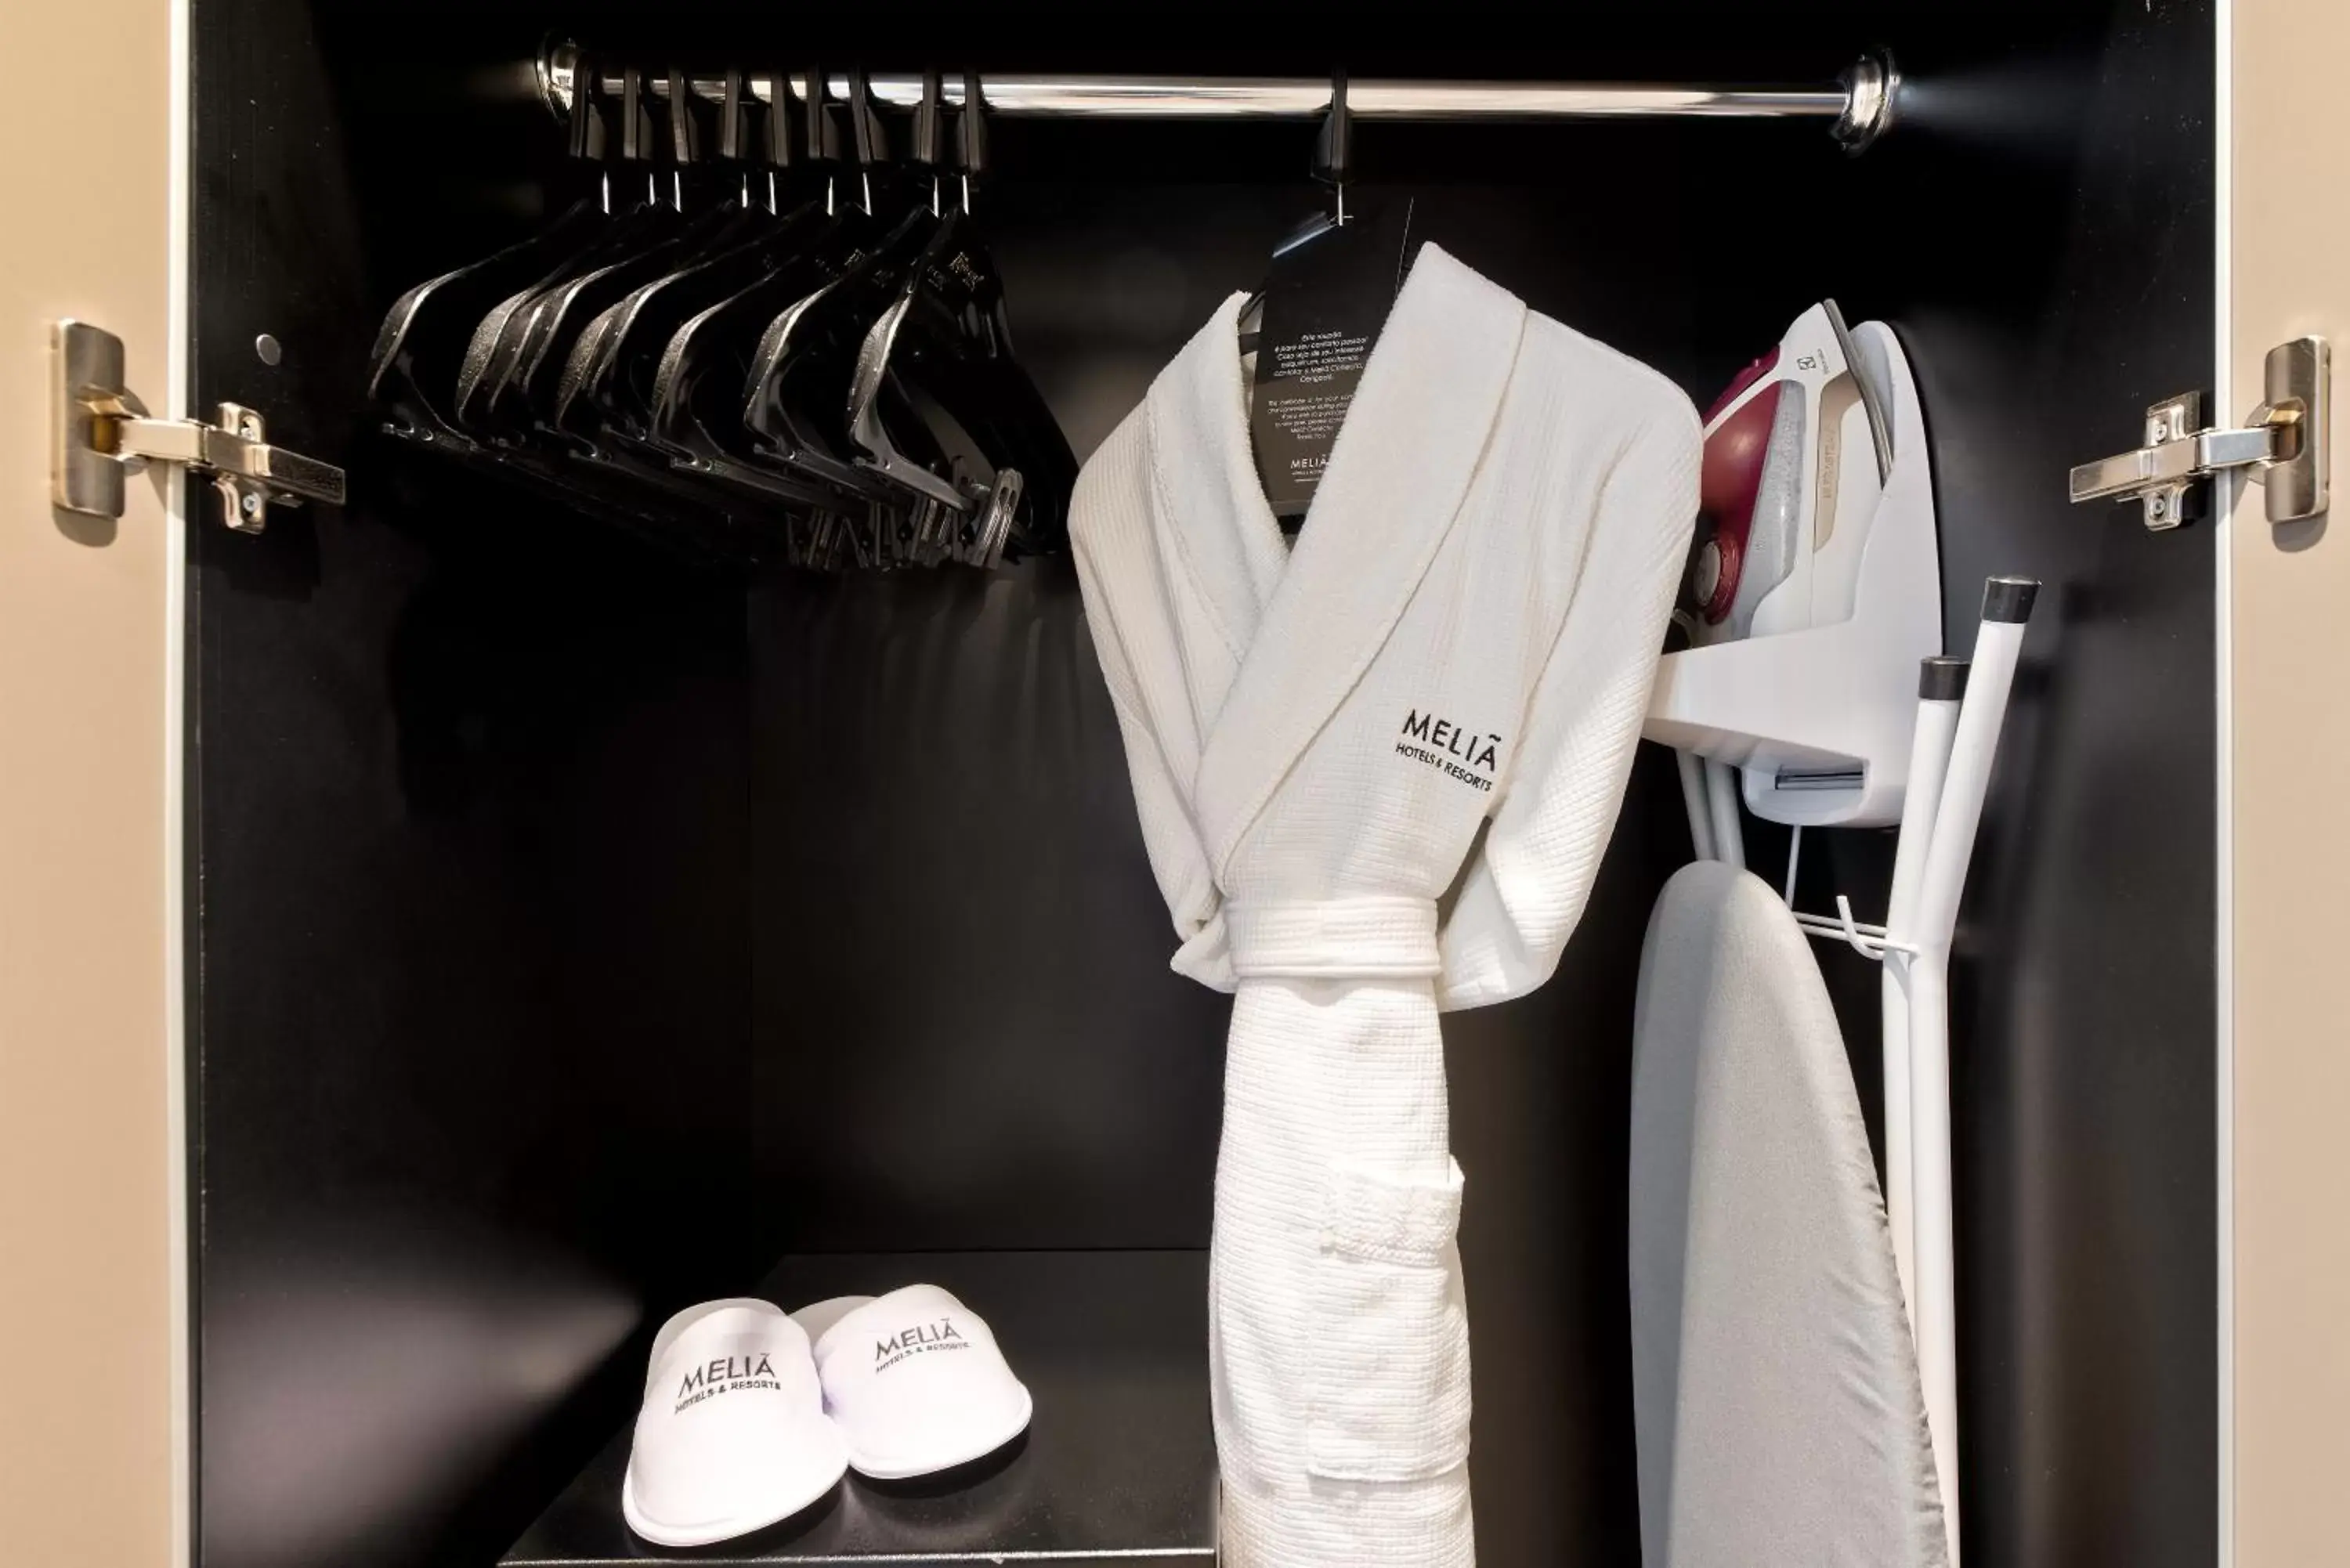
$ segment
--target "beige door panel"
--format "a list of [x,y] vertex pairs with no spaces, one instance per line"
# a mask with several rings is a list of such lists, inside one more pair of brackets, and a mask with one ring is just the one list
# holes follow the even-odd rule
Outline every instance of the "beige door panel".
[[0,57],[15,63],[11,120],[32,132],[0,173],[0,1241],[7,1251],[0,1298],[0,1486],[15,1561],[156,1568],[185,1559],[178,1196],[170,867],[174,547],[161,475],[134,478],[119,523],[53,514],[48,500],[47,341],[55,317],[100,320],[129,340],[132,382],[159,406],[166,394],[171,337],[172,19],[167,0],[15,0],[0,11]]
[[[2242,1568],[2289,1568],[2341,1559],[2342,1412],[2350,1406],[2350,1018],[2341,992],[2350,963],[2350,836],[2340,826],[2345,787],[2350,784],[2350,521],[2328,517],[2272,527],[2258,486],[2241,485],[2228,539],[2232,821],[2233,1328],[2234,1562]],[[2236,0],[2233,9],[2232,289],[2228,350],[2232,407],[2260,401],[2263,355],[2271,346],[2307,333],[2350,345],[2350,208],[2341,173],[2350,163],[2350,8],[2336,0]],[[2336,401],[2332,449],[2344,451],[2345,418]]]

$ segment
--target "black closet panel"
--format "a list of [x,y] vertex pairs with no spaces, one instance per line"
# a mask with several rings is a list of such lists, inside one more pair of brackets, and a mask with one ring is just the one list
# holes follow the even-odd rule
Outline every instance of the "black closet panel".
[[[194,402],[238,400],[265,412],[274,439],[349,468],[349,506],[276,514],[260,539],[222,530],[210,492],[192,485],[189,815],[200,1546],[207,1568],[488,1563],[605,1434],[631,1379],[616,1352],[652,1311],[756,1278],[749,1211],[747,668],[739,586],[695,577],[597,529],[386,452],[362,405],[366,354],[385,301],[442,254],[488,250],[515,222],[482,197],[490,172],[406,144],[354,148],[335,69],[301,5],[200,0],[195,9]],[[404,208],[368,170],[389,155],[416,189]]]
[[[1893,320],[1915,365],[1935,454],[1950,650],[1969,650],[1986,575],[2020,572],[2046,581],[2028,637],[1959,932],[1951,1001],[1963,1476],[1970,1563],[2021,1568],[2205,1568],[2217,1555],[2214,531],[2147,535],[2137,508],[2068,505],[2066,470],[2128,441],[2147,403],[2213,382],[2213,15],[2206,0],[2122,0],[2095,37],[1977,56],[1910,47],[1917,88],[1903,131],[1858,162],[1850,200],[1869,263],[1839,286],[1849,311]],[[1882,898],[1891,846],[1833,834],[1806,896],[1820,908],[1838,890]],[[1875,970],[1846,957],[1837,968],[1862,981],[1847,1035],[1875,1056]]]
[[753,595],[756,948],[751,972],[757,1045],[754,1079],[764,1237],[772,1251],[1201,1246],[1205,1244],[1227,999],[1177,978],[1165,964],[1174,939],[1141,851],[1115,718],[1081,620],[1074,573],[1064,560],[989,579],[969,572],[889,580],[786,577]]

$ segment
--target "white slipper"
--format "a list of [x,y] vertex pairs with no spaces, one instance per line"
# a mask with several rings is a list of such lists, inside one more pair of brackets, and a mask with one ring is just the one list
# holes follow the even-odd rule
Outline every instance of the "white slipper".
[[1034,1406],[1029,1392],[1012,1373],[988,1325],[948,1292],[934,1285],[916,1284],[877,1298],[844,1297],[811,1304],[792,1315],[816,1338],[815,1358],[827,1409],[847,1440],[849,1464],[860,1474],[877,1480],[899,1480],[932,1474],[984,1458],[1026,1430]]
[[847,1295],[816,1302],[789,1314],[807,1335],[812,1346],[820,1344],[827,1333],[847,1314],[872,1302],[875,1298],[869,1295]]
[[691,1546],[729,1539],[787,1518],[819,1500],[841,1479],[847,1459],[841,1431],[827,1416],[806,1333],[776,1306],[764,1301],[735,1298],[702,1303],[674,1315],[657,1334],[622,1493],[623,1516],[634,1532],[660,1545]]

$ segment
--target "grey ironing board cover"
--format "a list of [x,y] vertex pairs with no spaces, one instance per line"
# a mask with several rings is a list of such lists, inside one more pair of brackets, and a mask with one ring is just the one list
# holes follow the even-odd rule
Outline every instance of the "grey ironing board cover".
[[1755,1568],[1759,1565],[1948,1568],[1921,1388],[1878,1183],[1841,1033],[1808,941],[1778,896],[1757,877],[1719,862],[1698,862],[1669,880],[1648,924],[1639,980],[1634,1057],[1629,1215],[1633,1362],[1643,1560],[1651,1568]]

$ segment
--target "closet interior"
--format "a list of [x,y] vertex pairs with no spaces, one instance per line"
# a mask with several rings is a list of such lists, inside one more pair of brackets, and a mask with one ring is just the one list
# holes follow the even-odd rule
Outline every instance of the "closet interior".
[[[919,475],[862,512],[870,470],[805,480],[816,501],[588,462],[547,441],[473,452],[393,387],[379,332],[404,292],[599,204],[808,179],[805,118],[789,167],[734,154],[814,85],[842,111],[836,200],[859,200],[858,130],[889,146],[904,190],[983,228],[1038,415],[1082,462],[1204,318],[1331,197],[1309,172],[1335,71],[1354,110],[1347,186],[1548,315],[1662,370],[1702,407],[1815,301],[1893,328],[1914,372],[1932,462],[1943,654],[1973,654],[1986,578],[2037,580],[1947,980],[1959,1497],[1971,1563],[2203,1563],[2215,1551],[2212,565],[2208,534],[2148,535],[2135,508],[2073,508],[2064,480],[2155,397],[2211,379],[2213,26],[2207,0],[2075,0],[2012,25],[1847,1],[1769,19],[1669,5],[1523,38],[1501,7],[1417,18],[965,14],[941,8],[405,5],[203,0],[192,9],[193,403],[263,410],[273,441],[345,470],[347,504],[273,509],[258,535],[191,522],[188,820],[198,1552],[207,1568],[628,1561],[643,1554],[609,1506],[654,1327],[683,1303],[745,1293],[799,1302],[932,1277],[989,1316],[1055,1421],[967,1485],[848,1494],[809,1532],[753,1542],[730,1561],[1213,1558],[1204,1280],[1228,1000],[1178,977],[1060,521],[1071,477],[1036,430],[962,431],[981,454],[920,449],[930,410],[884,429]],[[1639,1556],[1624,1246],[1630,1035],[1644,924],[1693,836],[1673,752],[1645,745],[1583,921],[1547,986],[1445,1022],[1476,1381],[1472,1478],[1483,1562],[1618,1564]],[[1882,1163],[1879,967],[1896,836],[1883,826],[1804,832],[1733,813],[1749,865],[1809,914],[1850,906],[1852,943],[1817,942]],[[691,97],[702,165],[587,159],[569,107],[589,83],[617,139]],[[1197,85],[1295,97],[1275,113],[1205,112]],[[954,126],[974,82],[990,105],[976,161]]]

